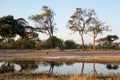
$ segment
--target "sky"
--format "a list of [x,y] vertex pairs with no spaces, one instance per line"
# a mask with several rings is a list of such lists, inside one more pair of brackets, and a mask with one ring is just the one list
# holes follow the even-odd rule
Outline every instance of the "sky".
[[[98,18],[104,22],[106,22],[106,25],[109,25],[111,30],[113,31],[108,32],[104,32],[103,34],[98,36],[97,39],[103,37],[107,36],[108,35],[118,35],[120,37],[120,4],[120,0],[0,0],[0,17],[8,15],[13,15],[15,19],[20,18],[24,18],[28,21],[30,25],[34,26],[34,23],[30,20],[28,18],[29,16],[37,14],[41,14],[42,12],[42,10],[41,9],[43,5],[46,5],[50,7],[56,14],[54,18],[55,20],[57,31],[55,32],[55,36],[62,39],[67,40],[69,39],[74,41],[80,44],[81,44],[81,40],[79,35],[78,33],[74,33],[67,28],[67,22],[70,18],[70,16],[74,13],[76,8],[90,9],[94,9],[96,11]],[[85,43],[90,44],[88,43],[92,43],[92,38],[90,36],[86,35],[85,36]],[[41,40],[47,39],[48,35],[40,34],[39,36]]]

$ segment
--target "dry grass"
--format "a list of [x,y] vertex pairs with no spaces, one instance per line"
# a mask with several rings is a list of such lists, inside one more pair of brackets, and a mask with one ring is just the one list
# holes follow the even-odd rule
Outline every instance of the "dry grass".
[[105,76],[101,75],[97,76],[98,75],[56,75],[58,76],[55,75],[42,73],[36,74],[38,73],[7,73],[3,74],[0,74],[0,80],[120,80],[120,74],[113,74],[113,75],[115,76],[111,76],[112,74],[111,74],[107,75],[103,75]]

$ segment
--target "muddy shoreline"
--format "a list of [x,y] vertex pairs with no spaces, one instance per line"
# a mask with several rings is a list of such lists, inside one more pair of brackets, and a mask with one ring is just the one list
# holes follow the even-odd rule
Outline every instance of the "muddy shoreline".
[[71,51],[73,50],[69,51],[71,50],[67,51],[68,50],[64,51],[60,51],[48,50],[0,50],[0,61],[6,61],[21,60],[41,60],[56,61],[74,61],[83,62],[81,61],[88,62],[113,62],[120,63],[120,51]]

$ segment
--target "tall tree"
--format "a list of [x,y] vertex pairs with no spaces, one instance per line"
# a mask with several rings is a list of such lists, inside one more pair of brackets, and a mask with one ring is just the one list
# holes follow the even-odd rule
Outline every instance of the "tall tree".
[[110,31],[109,26],[107,26],[104,24],[106,23],[99,20],[97,19],[99,18],[92,18],[91,20],[91,24],[88,29],[89,34],[88,32],[88,34],[92,37],[93,37],[93,49],[96,49],[95,45],[95,41],[98,35],[98,34],[102,34],[104,30],[105,31]]
[[84,36],[83,36],[85,32],[86,34],[86,28],[88,27],[92,17],[94,17],[96,13],[95,12],[94,10],[88,9],[90,10],[85,10],[80,8],[76,8],[76,10],[73,15],[72,15],[70,20],[68,22],[68,28],[73,31],[75,32],[79,32],[79,33],[81,37],[82,43],[82,47],[84,51],[85,49],[84,40]]
[[30,16],[29,19],[33,20],[36,24],[37,22],[38,29],[41,29],[39,31],[43,30],[41,31],[45,33],[48,34],[51,39],[52,43],[52,48],[56,47],[55,46],[54,40],[53,36],[55,35],[53,33],[55,29],[54,17],[55,15],[54,11],[47,6],[44,6],[42,7],[43,13]]

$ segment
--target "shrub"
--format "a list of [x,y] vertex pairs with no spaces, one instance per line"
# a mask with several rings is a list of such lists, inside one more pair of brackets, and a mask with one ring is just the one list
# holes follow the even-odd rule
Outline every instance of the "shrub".
[[45,49],[46,48],[44,40],[43,42],[36,42],[35,45],[35,49],[41,50],[39,49]]
[[77,44],[72,40],[66,40],[64,43],[64,48],[67,49],[76,49],[77,48]]
[[[56,48],[59,47],[59,48],[63,47],[63,40],[61,40],[61,39],[54,36],[53,39],[54,37],[54,43]],[[50,38],[49,38],[45,41],[45,45],[47,49],[53,48],[52,47],[52,42]]]

